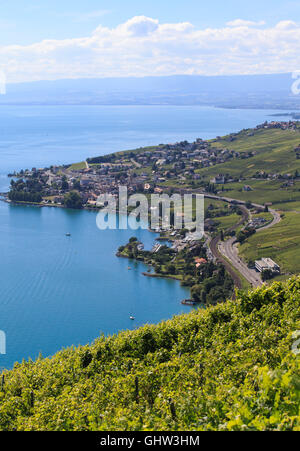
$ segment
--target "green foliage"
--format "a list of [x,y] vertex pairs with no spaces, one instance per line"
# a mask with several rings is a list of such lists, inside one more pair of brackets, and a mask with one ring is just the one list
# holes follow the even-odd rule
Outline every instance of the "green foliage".
[[25,202],[40,203],[42,200],[42,186],[40,182],[36,179],[32,179],[24,181],[23,179],[16,180],[18,181],[11,180],[10,192],[9,192],[8,196],[11,201],[20,202]]
[[40,203],[42,200],[42,196],[40,193],[36,193],[21,191],[15,191],[13,190],[9,192],[9,199],[14,202],[21,202]]
[[265,271],[264,269],[261,275],[263,281],[271,280],[275,275],[273,271],[269,269],[265,269]]
[[296,275],[300,273],[300,239],[299,214],[295,212],[287,212],[283,217],[282,221],[276,225],[268,229],[262,231],[250,237],[240,248],[240,254],[248,261],[254,261],[266,257],[270,257],[280,265],[282,272],[292,275]]
[[62,183],[61,187],[63,191],[67,191],[69,188],[69,184],[67,180],[67,178],[68,177],[64,176],[62,178]]
[[77,209],[81,209],[82,207],[82,200],[80,195],[75,191],[71,191],[71,192],[65,195],[64,199],[64,203],[67,208]]
[[69,169],[70,171],[74,171],[78,170],[77,171],[81,170],[86,169],[87,165],[86,167],[86,162],[84,161],[82,162],[76,163],[70,166]]
[[276,430],[300,430],[299,404],[300,398],[299,356],[292,354],[293,332],[300,329],[300,278],[290,280],[287,284],[276,282],[270,287],[264,286],[251,293],[239,293],[236,301],[231,301],[203,310],[197,310],[155,326],[148,325],[137,330],[124,332],[114,336],[99,338],[93,345],[63,350],[51,358],[15,364],[14,369],[5,373],[5,379],[0,396],[0,430],[118,430],[123,431],[148,430],[228,430],[233,431]]
[[244,229],[237,234],[237,241],[242,244],[243,243],[245,242],[247,238],[248,238],[256,233],[256,230],[253,228],[248,228]]
[[154,268],[156,276],[163,277],[169,277],[181,280],[182,285],[192,287],[191,297],[197,302],[212,304],[216,304],[231,296],[233,292],[233,282],[230,276],[226,274],[223,265],[206,262],[196,267],[195,257],[207,258],[206,250],[202,242],[191,247],[187,247],[177,252],[173,249],[163,244],[157,252],[151,252],[143,250],[138,250],[139,243],[136,238],[131,238],[126,246],[121,246],[118,251],[118,255],[125,257],[142,261]]

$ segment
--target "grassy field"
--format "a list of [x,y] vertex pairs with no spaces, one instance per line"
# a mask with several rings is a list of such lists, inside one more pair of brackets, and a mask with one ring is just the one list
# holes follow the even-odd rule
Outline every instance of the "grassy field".
[[[272,202],[275,208],[283,210],[300,210],[300,181],[296,182],[293,187],[283,188],[284,180],[279,180],[253,179],[257,172],[262,171],[273,174],[294,174],[297,169],[300,173],[300,159],[296,159],[296,154],[294,150],[300,143],[300,128],[296,131],[286,131],[274,129],[268,130],[259,130],[251,131],[254,135],[249,137],[249,130],[240,132],[234,141],[230,142],[226,137],[212,141],[212,146],[218,148],[227,148],[241,153],[256,152],[255,156],[245,159],[235,159],[223,164],[197,170],[204,180],[208,181],[219,173],[225,174],[231,177],[242,179],[240,183],[230,183],[224,185],[225,190],[224,194],[225,196],[243,200],[248,200],[258,203]],[[242,189],[246,185],[251,185],[252,191],[246,192]]]
[[219,232],[222,230],[224,231],[230,228],[239,222],[241,218],[242,217],[236,214],[230,214],[232,215],[218,217],[214,219],[217,223],[219,223],[217,227],[217,231]]
[[74,171],[78,170],[82,170],[86,168],[86,163],[85,161],[83,162],[75,163],[70,166],[69,169],[70,170],[74,170]]
[[[215,176],[220,173],[236,178],[249,179],[254,176],[257,172],[262,171],[273,174],[294,174],[297,169],[300,173],[300,159],[297,159],[294,149],[300,145],[300,127],[295,131],[274,129],[250,130],[240,132],[232,143],[227,137],[211,140],[211,145],[216,148],[234,150],[242,155],[251,152],[256,154],[249,158],[240,158],[232,159],[225,163],[216,165],[209,167],[195,170],[195,172],[201,175],[204,180],[208,181]],[[168,180],[166,184],[171,185],[175,187],[184,185],[188,186],[189,181],[183,182],[176,180]],[[163,166],[164,171],[171,168],[167,166]],[[250,131],[254,135],[248,136]]]
[[[222,165],[218,165],[219,171],[217,172],[227,173],[233,176],[238,176],[247,177],[251,176],[257,171],[263,170],[267,172],[278,173],[294,173],[296,169],[300,171],[300,160],[297,160],[294,150],[300,143],[300,128],[296,131],[286,131],[274,129],[268,129],[266,130],[255,130],[253,136],[247,136],[249,131],[240,132],[235,141],[231,142],[225,139],[215,140],[212,145],[218,148],[227,148],[241,153],[256,152],[255,156],[251,158],[243,160],[238,159]],[[207,176],[216,174],[216,167],[206,169],[202,169],[200,173]]]
[[[240,183],[229,183],[224,186],[226,190],[223,194],[227,197],[234,198],[246,201],[249,201],[263,205],[264,203],[271,202],[276,209],[284,210],[299,209],[300,203],[300,181],[296,182],[294,186],[289,188],[281,188],[283,182],[276,180],[271,181],[263,180],[255,180],[247,179]],[[253,191],[244,191],[243,189],[244,185],[250,185]]]
[[240,247],[240,254],[248,261],[264,257],[269,257],[275,260],[281,267],[283,272],[289,274],[300,274],[300,213],[286,212],[281,222],[275,226],[264,231],[259,232],[247,240],[247,242]]
[[[219,223],[216,228],[219,233],[222,229],[224,231],[228,229],[236,224],[240,221],[241,217],[235,213],[231,213],[233,214],[218,216],[212,219],[218,223]],[[209,206],[213,205],[214,209],[213,212],[221,212],[227,209],[228,208],[228,204],[224,202],[216,200],[205,198],[205,215],[207,218],[207,213]]]

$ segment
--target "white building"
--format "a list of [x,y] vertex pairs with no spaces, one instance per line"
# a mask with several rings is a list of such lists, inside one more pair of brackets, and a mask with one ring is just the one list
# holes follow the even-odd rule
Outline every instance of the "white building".
[[210,181],[213,184],[225,184],[225,177],[223,175],[219,175],[217,176]]
[[255,263],[255,267],[259,272],[263,272],[265,270],[270,270],[274,272],[275,273],[280,273],[280,269],[279,265],[275,263],[272,259],[268,258],[262,258],[261,260],[257,260]]

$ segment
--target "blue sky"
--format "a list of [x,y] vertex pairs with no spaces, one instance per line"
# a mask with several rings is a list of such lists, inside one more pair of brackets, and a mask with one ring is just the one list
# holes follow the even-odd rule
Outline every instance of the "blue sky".
[[289,20],[300,21],[300,0],[294,1],[272,0],[204,0],[112,0],[108,1],[94,0],[1,0],[0,33],[0,44],[28,44],[45,39],[59,39],[79,37],[88,35],[99,23],[109,27],[113,27],[135,16],[142,15],[158,19],[162,22],[190,22],[199,27],[219,27],[232,20],[239,19],[257,21],[264,20],[269,25],[273,25],[281,20]]
[[6,74],[8,83],[16,82],[68,78],[112,77],[185,74],[218,75],[292,72],[300,69],[300,1],[266,0],[118,0],[103,1],[97,0],[0,0],[1,9],[0,22],[0,71]]

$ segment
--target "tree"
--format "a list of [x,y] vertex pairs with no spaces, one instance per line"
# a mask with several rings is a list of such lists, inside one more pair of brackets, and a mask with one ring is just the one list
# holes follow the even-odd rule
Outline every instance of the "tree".
[[257,232],[256,231],[254,228],[247,228],[241,231],[237,234],[237,241],[242,244],[243,243],[245,242],[247,238],[248,238]]
[[67,208],[77,209],[81,209],[83,205],[82,200],[79,194],[75,191],[71,191],[71,192],[65,195],[64,199],[64,203]]
[[176,272],[176,268],[174,264],[171,263],[167,265],[166,268],[168,274],[174,275]]
[[159,274],[162,272],[162,268],[161,268],[160,264],[156,264],[155,267],[155,271],[158,275]]
[[80,191],[81,187],[80,182],[80,180],[75,180],[73,183],[73,188],[76,190]]
[[203,289],[202,285],[197,284],[199,285],[194,285],[191,289],[191,295],[193,300],[197,302],[201,302],[201,294]]
[[275,276],[274,275],[273,271],[269,269],[266,269],[262,271],[261,276],[263,281],[266,281],[271,279]]
[[67,191],[69,189],[69,185],[67,181],[67,177],[64,175],[62,179],[62,189],[63,191]]
[[11,201],[21,202],[40,203],[42,200],[42,196],[40,193],[30,192],[21,191],[15,190],[11,190],[13,191],[10,191],[8,196]]

